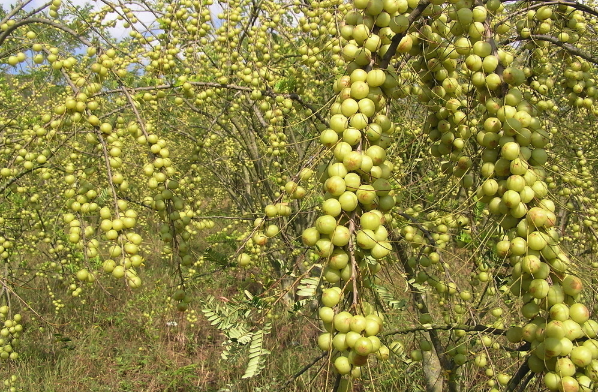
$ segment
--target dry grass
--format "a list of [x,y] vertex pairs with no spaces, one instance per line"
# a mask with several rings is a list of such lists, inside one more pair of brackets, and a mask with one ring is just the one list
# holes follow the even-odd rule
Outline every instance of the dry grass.
[[[318,331],[314,315],[289,315],[273,321],[272,331],[266,338],[264,346],[272,352],[262,373],[253,379],[241,380],[247,358],[242,356],[227,362],[221,361],[220,356],[224,337],[203,317],[197,303],[191,303],[190,309],[197,319],[189,321],[184,314],[177,312],[169,298],[174,283],[163,277],[147,277],[148,286],[141,291],[132,293],[121,287],[106,288],[110,295],[97,286],[90,286],[80,299],[69,299],[58,315],[43,322],[24,309],[26,329],[19,349],[20,359],[13,364],[6,364],[0,371],[0,381],[14,374],[18,376],[21,391],[56,392],[76,392],[131,391],[140,392],[175,391],[238,392],[283,390],[288,391],[328,391],[334,382],[334,376],[327,373],[326,360],[320,360],[296,379],[291,378],[322,353],[315,347]],[[238,288],[227,280],[238,282],[243,276],[225,274],[209,289],[191,293],[196,296],[210,294],[232,297]],[[26,299],[32,303],[43,303],[44,290],[30,290]],[[382,382],[375,391],[402,390],[394,388],[386,389]],[[51,305],[46,304],[41,310],[52,315]],[[376,374],[381,366],[374,363],[372,369]],[[366,390],[364,386],[355,385],[355,391]],[[176,321],[177,325],[169,327],[166,323]],[[61,287],[54,287],[53,292],[59,292]]]

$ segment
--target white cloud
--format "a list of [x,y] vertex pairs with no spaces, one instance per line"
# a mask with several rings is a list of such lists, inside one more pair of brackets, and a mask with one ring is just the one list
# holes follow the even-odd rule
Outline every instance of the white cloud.
[[[135,26],[140,32],[145,30],[144,25],[149,28],[156,28],[157,26],[154,14],[141,8],[142,7],[133,3],[128,5],[131,9],[135,16],[141,23],[136,23]],[[128,37],[132,28],[124,28],[124,21],[119,20],[115,27],[108,30],[113,37],[118,39]],[[98,10],[106,4],[98,0],[62,0],[63,4],[68,4],[80,6],[88,4],[92,4],[94,10]],[[217,26],[223,23],[216,16],[223,11],[222,5],[216,1],[210,7],[212,19]],[[41,6],[47,2],[47,0],[33,0],[24,7],[25,10],[32,10]],[[0,0],[4,2],[5,8],[9,8],[25,1],[22,0]],[[116,18],[116,13],[109,13],[106,18]]]
[[[26,10],[30,10],[39,7],[44,4],[44,0],[32,0],[25,8]],[[8,7],[4,7],[9,9],[18,4],[21,4],[25,2],[21,0],[5,0],[4,5]]]
[[[139,6],[135,7],[134,5],[130,7],[134,13],[137,19],[148,27],[152,26],[155,21],[155,17],[150,11],[143,11]],[[117,39],[127,37],[131,29],[123,27],[124,21],[117,21],[116,27],[108,29],[108,30],[113,37]],[[99,10],[105,3],[95,0],[62,0],[63,4],[69,4],[79,6],[83,6],[87,4],[93,4],[93,10]],[[46,3],[46,0],[33,0],[24,7],[25,11],[30,11],[39,7]],[[20,0],[4,0],[6,8],[10,8],[24,1]],[[117,14],[113,13],[107,14],[107,19],[110,18],[116,19]],[[140,30],[144,29],[140,22],[134,26]]]

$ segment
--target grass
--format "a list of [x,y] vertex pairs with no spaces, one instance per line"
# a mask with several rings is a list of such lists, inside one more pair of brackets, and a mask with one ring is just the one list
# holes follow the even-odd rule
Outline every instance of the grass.
[[[15,374],[18,379],[17,387],[24,391],[54,392],[89,391],[185,391],[194,390],[209,391],[240,390],[246,385],[249,390],[254,390],[253,380],[239,382],[245,365],[239,359],[234,363],[221,363],[220,358],[223,337],[202,316],[197,304],[185,314],[178,312],[169,297],[175,282],[161,276],[147,276],[148,287],[132,294],[122,287],[107,288],[109,295],[98,286],[90,286],[80,298],[65,299],[66,306],[54,317],[43,321],[25,309],[20,310],[25,316],[25,331],[19,350],[20,360],[2,366],[0,373],[1,381]],[[26,291],[25,301],[32,304],[46,304],[36,309],[41,314],[53,314],[53,309],[43,289]],[[294,366],[299,367],[301,358],[294,354],[275,368],[277,372],[292,371]],[[309,348],[310,342],[300,336],[287,336],[288,340],[296,339]],[[57,283],[51,292],[58,293],[65,290]],[[311,348],[304,353],[305,359],[316,352]],[[211,291],[218,291],[218,286],[227,282],[217,282]],[[282,325],[277,330],[284,330],[286,326]]]
[[[204,318],[197,303],[192,302],[187,314],[178,312],[169,296],[175,283],[157,272],[145,278],[148,285],[138,292],[130,292],[116,283],[111,287],[88,286],[80,298],[64,299],[65,307],[53,317],[42,320],[26,309],[21,309],[25,317],[25,329],[19,349],[19,361],[4,364],[0,370],[0,382],[14,374],[18,381],[14,386],[19,390],[45,392],[76,392],[133,391],[138,392],[175,391],[237,392],[286,390],[291,391],[317,391],[326,389],[325,383],[331,386],[335,380],[331,374],[326,377],[325,360],[320,360],[296,379],[290,379],[322,353],[314,346],[318,333],[313,315],[289,314],[273,321],[272,333],[266,336],[265,347],[273,353],[268,356],[265,369],[259,376],[246,380],[241,379],[248,359],[244,354],[225,362],[220,359],[224,337]],[[194,297],[209,294],[233,296],[240,279],[229,272],[215,275],[212,288],[197,288]],[[46,304],[37,309],[41,314],[53,314],[53,308],[45,296],[45,290],[29,290],[24,299],[33,304]],[[398,380],[381,379],[377,390],[396,390]],[[65,288],[58,283],[52,289],[53,293],[65,292]],[[366,390],[365,386],[358,386],[355,391]]]

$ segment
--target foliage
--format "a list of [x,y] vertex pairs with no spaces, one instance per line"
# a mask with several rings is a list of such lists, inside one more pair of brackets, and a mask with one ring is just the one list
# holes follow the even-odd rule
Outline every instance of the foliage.
[[[272,326],[267,323],[261,328],[255,329],[245,324],[247,319],[251,319],[252,308],[259,305],[259,301],[253,301],[254,297],[249,294],[249,302],[240,305],[218,304],[213,297],[208,297],[203,303],[203,307],[202,311],[209,322],[225,335],[227,339],[224,343],[224,350],[221,355],[223,360],[229,360],[230,355],[235,356],[240,355],[240,348],[247,347],[249,361],[242,378],[251,378],[258,374],[264,367],[265,356],[271,353],[263,348],[264,335],[268,334]],[[250,305],[249,309],[246,305]]]
[[[122,292],[144,298],[143,285],[163,273],[174,279],[164,301],[194,321],[196,308],[225,339],[221,356],[226,363],[247,362],[242,379],[256,377],[268,368],[279,347],[268,346],[268,337],[281,332],[273,326],[282,317],[310,327],[327,363],[320,374],[327,388],[346,390],[368,386],[389,374],[411,386],[415,367],[427,390],[512,390],[528,388],[571,391],[596,389],[598,365],[595,289],[598,243],[598,213],[596,129],[596,8],[594,2],[392,0],[258,1],[233,0],[129,1],[76,7],[67,0],[55,0],[36,9],[21,1],[0,13],[0,276],[3,320],[0,358],[15,362],[22,336],[21,314],[54,330],[80,306],[89,306],[93,289],[110,296]],[[146,316],[147,337],[159,335],[149,321],[161,311]],[[176,374],[186,380],[195,368],[189,363]],[[127,298],[126,310],[145,305]],[[299,383],[303,374],[300,367],[290,381]],[[123,371],[132,371],[128,359],[121,359]],[[113,38],[111,28],[127,33]],[[71,339],[56,329],[56,339]],[[42,300],[32,291],[48,294]]]

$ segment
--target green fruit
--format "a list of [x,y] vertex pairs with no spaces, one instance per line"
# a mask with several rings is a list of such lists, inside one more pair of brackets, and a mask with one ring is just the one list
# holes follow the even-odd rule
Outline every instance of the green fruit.
[[341,205],[342,210],[348,212],[354,211],[357,207],[359,202],[358,198],[356,194],[350,191],[347,191],[340,195],[339,199],[338,199]]
[[346,185],[345,181],[342,177],[338,176],[332,176],[326,180],[324,187],[327,192],[334,196],[339,196],[344,193],[346,189]]
[[572,305],[571,305],[569,309],[570,315],[571,320],[572,320],[578,324],[582,324],[588,320],[589,318],[589,311],[585,305],[581,303],[576,303]]
[[356,194],[357,198],[359,202],[365,205],[369,205],[373,203],[377,196],[374,187],[370,185],[361,185],[357,191]]
[[589,365],[592,360],[592,351],[588,347],[582,346],[577,346],[572,348],[570,355],[571,360],[574,364],[580,368],[584,368]]
[[543,379],[545,386],[551,391],[558,391],[559,387],[561,384],[561,377],[557,374],[554,372],[548,372],[544,375]]
[[89,274],[87,270],[85,269],[80,269],[76,274],[77,279],[81,281],[87,281],[89,276]]
[[337,333],[334,337],[332,341],[332,346],[333,344],[334,349],[340,352],[347,350],[349,347],[347,344],[346,339],[347,335],[343,333]]
[[328,265],[332,268],[339,270],[341,270],[347,266],[349,262],[349,255],[342,249],[337,248],[333,252],[329,260]]
[[316,227],[311,227],[303,231],[302,236],[302,241],[304,245],[309,246],[314,246],[320,238],[320,234]]
[[331,334],[329,333],[324,333],[319,335],[317,343],[319,348],[324,351],[330,351],[332,346],[331,347],[332,341]]
[[360,333],[353,331],[349,331],[346,335],[346,342],[349,348],[353,348],[358,339],[359,339],[362,337]]
[[360,225],[362,229],[366,230],[370,230],[374,231],[378,229],[378,228],[381,224],[381,220],[379,215],[372,212],[365,212],[360,218]]
[[422,351],[420,350],[413,350],[412,352],[411,350],[410,356],[411,360],[415,362],[419,362],[422,361],[423,357]]
[[581,292],[583,288],[583,284],[580,278],[573,275],[566,275],[562,281],[562,285],[564,293],[570,296],[574,296]]
[[575,365],[569,358],[565,357],[562,357],[557,359],[555,367],[555,373],[562,377],[571,376],[575,375],[576,369]]
[[355,332],[360,333],[365,329],[366,325],[366,320],[364,316],[358,315],[354,315],[351,321],[350,328],[352,329],[350,330]]
[[125,269],[123,266],[119,265],[113,269],[112,274],[115,278],[120,278],[124,277],[125,273]]
[[338,247],[343,247],[347,245],[350,241],[351,235],[349,228],[344,226],[338,225],[330,235],[330,240],[332,244]]
[[373,352],[373,347],[372,342],[369,338],[365,337],[360,337],[355,343],[353,350],[358,354],[362,356],[366,356]]
[[319,217],[316,221],[315,226],[320,234],[328,235],[333,233],[337,225],[336,219],[330,215],[324,215]]
[[351,329],[351,325],[352,317],[353,317],[349,312],[343,311],[334,316],[334,326],[336,330],[342,333],[346,333],[350,331]]
[[332,308],[328,307],[321,307],[318,312],[320,318],[323,322],[328,323],[333,321],[334,317],[334,311]]
[[339,290],[335,288],[331,288],[323,290],[321,300],[323,305],[331,308],[337,305],[340,300],[341,296],[340,290]]
[[367,97],[369,93],[369,87],[367,83],[362,81],[357,81],[351,84],[351,98],[355,99],[356,100],[360,100]]
[[351,371],[351,363],[350,363],[348,358],[344,356],[340,356],[336,358],[334,362],[334,366],[336,370],[339,374],[344,375],[349,374]]
[[356,242],[359,247],[363,249],[373,249],[376,244],[375,235],[373,231],[371,230],[359,230],[356,235]]

